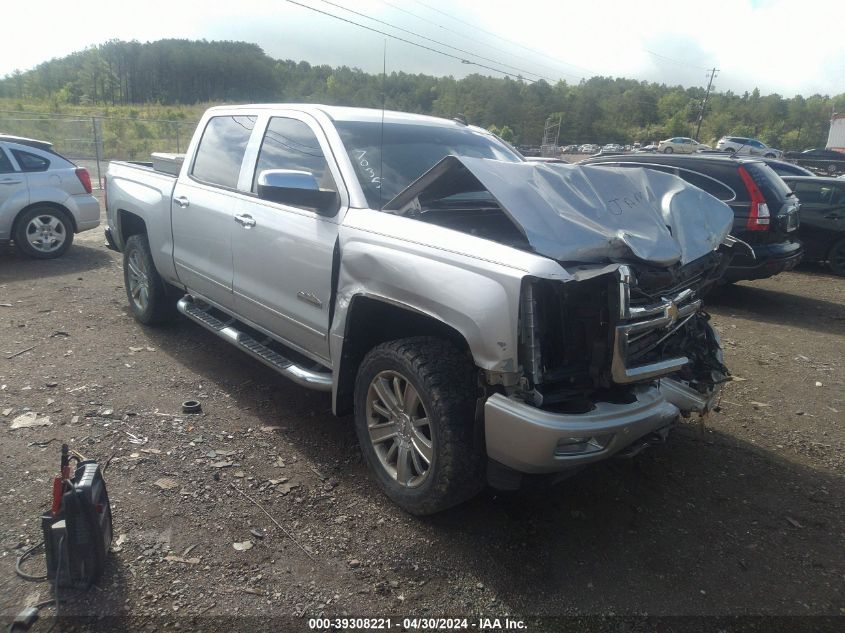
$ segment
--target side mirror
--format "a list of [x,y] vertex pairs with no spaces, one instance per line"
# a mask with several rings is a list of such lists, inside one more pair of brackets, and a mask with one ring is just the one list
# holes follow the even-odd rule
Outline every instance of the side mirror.
[[259,175],[257,183],[257,194],[260,199],[300,207],[314,208],[318,213],[330,215],[337,211],[339,200],[337,192],[330,190],[321,190],[312,172],[293,170],[275,169],[262,171]]

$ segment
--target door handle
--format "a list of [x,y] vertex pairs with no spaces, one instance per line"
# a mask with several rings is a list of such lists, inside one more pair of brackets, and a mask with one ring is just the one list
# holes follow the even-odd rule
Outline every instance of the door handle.
[[0,184],[9,185],[15,184],[19,184],[23,181],[21,180],[17,180],[9,178],[1,180],[0,179]]
[[181,208],[185,208],[189,207],[190,203],[188,199],[184,196],[181,196],[173,198],[173,202],[177,204]]
[[250,215],[246,214],[237,214],[234,216],[234,220],[245,228],[248,229],[253,227],[256,225],[256,221]]

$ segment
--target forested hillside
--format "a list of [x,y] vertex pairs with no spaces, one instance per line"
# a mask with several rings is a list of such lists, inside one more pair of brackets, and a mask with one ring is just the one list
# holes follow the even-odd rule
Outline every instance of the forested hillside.
[[[474,75],[461,79],[394,72],[386,78],[346,67],[313,66],[304,61],[274,60],[253,43],[163,40],[150,43],[111,41],[0,79],[0,97],[17,109],[79,110],[82,105],[91,113],[122,105],[160,104],[169,106],[260,101],[305,102],[380,107],[384,98],[387,108],[451,117],[463,113],[471,123],[503,130],[503,135],[518,143],[539,144],[547,116],[562,113],[560,143],[649,141],[676,135],[693,135],[704,89],[662,85],[619,78],[595,77],[574,86],[561,81],[554,85]],[[711,94],[700,136],[702,142],[713,142],[724,134],[756,136],[774,146],[795,150],[825,144],[831,112],[845,110],[845,95],[784,98],[776,94],[763,96],[751,85],[742,96],[728,92]]]

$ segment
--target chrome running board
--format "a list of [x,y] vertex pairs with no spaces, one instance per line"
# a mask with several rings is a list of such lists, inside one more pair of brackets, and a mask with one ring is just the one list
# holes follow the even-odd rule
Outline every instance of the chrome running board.
[[234,319],[224,322],[211,313],[212,307],[203,308],[196,304],[190,295],[186,295],[176,303],[178,311],[193,321],[225,340],[299,385],[321,391],[332,391],[332,374],[328,372],[320,372],[306,369],[297,365],[263,343],[256,340],[250,335],[235,328],[232,324],[238,324]]

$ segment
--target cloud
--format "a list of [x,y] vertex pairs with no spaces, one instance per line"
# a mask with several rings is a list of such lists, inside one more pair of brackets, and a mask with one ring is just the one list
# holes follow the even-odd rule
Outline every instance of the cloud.
[[[577,83],[581,77],[601,74],[690,86],[706,85],[704,68],[719,67],[718,89],[742,92],[758,87],[763,93],[778,92],[785,95],[842,92],[845,73],[845,38],[824,35],[830,22],[837,24],[842,14],[841,0],[670,0],[627,2],[617,0],[541,0],[517,3],[499,0],[331,0],[357,11],[487,58],[476,62],[505,70],[524,69],[550,79]],[[119,11],[100,4],[42,0],[37,13],[24,3],[10,3],[4,10],[4,24],[15,24],[0,40],[0,76],[113,38],[147,40],[169,37],[246,40],[258,43],[271,56],[323,64],[356,66],[371,72],[380,72],[385,37],[280,0],[196,1],[167,2],[160,0],[121,4]],[[388,70],[462,76],[482,69],[390,39],[388,43]],[[296,1],[411,40],[415,38],[316,0]],[[429,42],[423,45],[443,49],[461,58],[469,55]],[[35,36],[39,46],[30,46]]]

